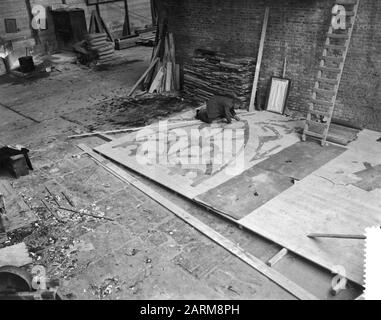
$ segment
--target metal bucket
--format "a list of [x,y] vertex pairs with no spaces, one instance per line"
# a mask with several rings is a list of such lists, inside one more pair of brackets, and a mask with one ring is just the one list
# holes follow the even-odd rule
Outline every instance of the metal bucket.
[[34,61],[32,56],[26,56],[24,57],[20,57],[19,59],[20,67],[20,71],[24,73],[28,73],[34,71],[35,69]]

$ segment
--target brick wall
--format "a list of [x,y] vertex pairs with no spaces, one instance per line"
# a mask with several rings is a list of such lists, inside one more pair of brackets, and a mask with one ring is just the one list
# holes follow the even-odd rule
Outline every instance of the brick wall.
[[[189,59],[197,48],[219,51],[236,56],[251,56],[256,57],[258,49],[265,7],[270,6],[270,15],[258,90],[259,102],[264,103],[268,82],[272,75],[281,76],[284,60],[287,55],[287,67],[286,76],[292,80],[292,88],[289,101],[289,108],[302,111],[306,110],[313,86],[330,21],[330,12],[335,0],[160,0],[160,4],[167,10],[170,30],[175,33],[177,55],[180,62]],[[355,28],[334,116],[371,129],[381,130],[381,86],[380,82],[381,62],[381,0],[361,0],[358,18]]]
[[[17,42],[21,42],[26,41],[31,38],[31,32],[29,26],[29,19],[26,7],[25,0],[0,0],[0,35],[3,39],[7,40],[11,40]],[[5,24],[4,18],[12,19],[16,19],[17,26],[19,30],[17,33],[6,33]]]

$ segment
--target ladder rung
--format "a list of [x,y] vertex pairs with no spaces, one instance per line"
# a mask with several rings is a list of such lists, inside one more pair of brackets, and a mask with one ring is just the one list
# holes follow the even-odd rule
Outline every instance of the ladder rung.
[[325,90],[327,89],[314,88],[313,91],[320,94],[328,94],[333,95],[337,92],[334,90]]
[[330,38],[337,39],[349,39],[349,35],[347,34],[332,33],[328,33],[328,35],[326,35]]
[[336,0],[335,3],[339,5],[356,5],[357,3],[357,1],[355,0],[351,2],[350,2],[347,0]]
[[312,126],[316,125],[318,127],[326,128],[328,125],[328,123],[324,123],[311,120],[306,120],[306,121],[309,127],[311,124]]
[[319,70],[323,71],[332,72],[341,72],[341,69],[336,67],[330,67],[322,66],[318,68],[320,69]]
[[330,84],[336,85],[338,81],[337,79],[331,79],[327,78],[321,77],[316,79],[318,80],[316,81]]
[[346,50],[346,46],[340,45],[333,45],[329,44],[331,45],[325,45],[325,47],[329,49],[340,50]]
[[330,115],[330,113],[326,111],[315,110],[311,110],[310,108],[309,113],[312,114],[319,116],[324,116],[329,117]]
[[303,134],[304,133],[306,135],[321,139],[325,138],[324,137],[324,135],[322,134],[318,134],[318,133],[307,130],[304,130]]
[[341,63],[339,62],[343,62],[344,58],[341,56],[322,56],[321,59],[327,61],[336,62]]
[[323,101],[325,100],[313,99],[312,97],[311,101],[316,104],[323,105],[321,106],[333,107],[333,102]]

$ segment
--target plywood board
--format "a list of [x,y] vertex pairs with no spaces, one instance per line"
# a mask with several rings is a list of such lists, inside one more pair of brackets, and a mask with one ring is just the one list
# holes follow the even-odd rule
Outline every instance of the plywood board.
[[303,179],[326,163],[343,153],[346,149],[339,146],[330,146],[323,148],[316,141],[308,141],[306,142],[299,142],[285,149],[245,171],[239,175],[204,193],[195,198],[195,200],[211,208],[215,211],[224,213],[236,219],[242,218],[249,214],[254,210],[292,186],[294,181]]
[[[285,148],[299,141],[296,129],[301,126],[301,121],[290,121],[284,117],[268,112],[260,112],[247,115],[241,115],[242,121],[229,124],[222,122],[207,124],[200,122],[187,127],[166,129],[164,125],[151,130],[131,133],[111,142],[95,148],[96,151],[117,162],[191,199],[219,185]],[[234,162],[238,158],[240,162]]]
[[268,159],[256,165],[260,168],[293,178],[297,180],[301,180],[313,172],[340,155],[347,150],[343,147],[334,145],[330,145],[324,148],[321,147],[321,144],[315,141],[308,141],[304,142],[299,142],[291,146],[272,156]]
[[275,197],[293,185],[292,181],[289,177],[273,172],[262,169],[256,166],[247,170],[243,173],[229,180],[221,185],[202,194],[195,198],[196,201],[212,209],[213,211],[223,213],[235,219],[240,219],[251,213],[254,209],[258,208],[268,201]]
[[381,224],[381,199],[378,194],[366,191],[355,186],[360,178],[354,174],[368,161],[374,165],[381,164],[381,148],[375,148],[376,135],[366,130],[359,134],[359,140],[349,144],[348,150],[313,173],[298,183],[239,221],[241,225],[267,238],[329,270],[334,270],[336,266],[343,266],[349,279],[361,285],[363,284],[363,256],[364,242],[360,240],[332,239],[311,239],[306,236],[311,233],[364,234],[365,228],[371,226]]

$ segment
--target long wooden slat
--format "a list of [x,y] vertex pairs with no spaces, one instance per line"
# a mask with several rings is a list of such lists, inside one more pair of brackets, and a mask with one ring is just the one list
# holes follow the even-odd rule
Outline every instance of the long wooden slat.
[[266,34],[269,15],[269,7],[266,7],[265,13],[262,30],[260,44],[256,63],[256,67],[255,72],[253,85],[249,109],[250,112],[254,111],[254,107],[257,89],[259,78],[259,76],[261,65],[263,55],[263,51]]
[[267,264],[268,265],[271,267],[274,267],[275,263],[276,264],[288,254],[288,250],[285,248],[284,248],[281,250],[268,261]]
[[339,234],[330,234],[316,233],[312,233],[307,236],[310,238],[324,238],[343,239],[350,239],[365,240],[367,236],[363,235],[357,235]]
[[92,151],[88,146],[82,144],[77,146],[85,152],[104,168],[122,181],[133,186],[147,195],[152,199],[173,213],[178,217],[231,253],[272,281],[296,297],[303,300],[318,300],[315,296],[308,292],[304,289],[278,272],[267,266],[264,262],[243,250],[241,247],[229,240],[190,214],[186,211],[152,189],[140,181],[130,175],[125,171],[119,167],[111,163],[101,156]]
[[128,96],[131,96],[137,88],[144,80],[149,72],[154,68],[156,64],[159,60],[159,58],[157,58],[153,60],[148,68],[139,79],[133,87],[128,94]]
[[[137,131],[145,129],[156,129],[158,128],[158,124],[154,124],[148,126],[142,127],[138,127],[121,129],[105,131],[100,131],[81,134],[68,136],[68,139],[81,138],[89,137],[93,136],[102,135],[122,133]],[[170,122],[168,124],[168,128],[172,129],[175,128],[197,124],[199,123],[199,120],[186,120],[188,121]],[[240,116],[246,116],[244,115],[246,114],[242,115]]]

